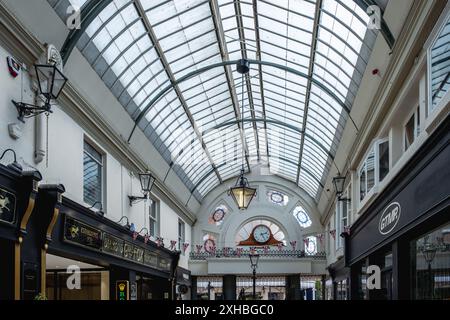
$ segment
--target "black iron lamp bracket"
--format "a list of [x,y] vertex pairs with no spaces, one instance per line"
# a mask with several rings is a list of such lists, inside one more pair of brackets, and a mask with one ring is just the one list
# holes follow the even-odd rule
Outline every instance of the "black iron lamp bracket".
[[52,113],[51,106],[51,105],[48,100],[47,102],[46,100],[45,104],[41,107],[31,104],[21,102],[17,102],[13,99],[12,102],[16,108],[19,115],[18,116],[18,120],[19,120],[24,123],[26,118],[30,118],[38,115],[42,113]]
[[129,205],[132,206],[133,206],[133,204],[140,202],[144,200],[148,200],[148,194],[143,195],[145,196],[128,196],[129,200]]

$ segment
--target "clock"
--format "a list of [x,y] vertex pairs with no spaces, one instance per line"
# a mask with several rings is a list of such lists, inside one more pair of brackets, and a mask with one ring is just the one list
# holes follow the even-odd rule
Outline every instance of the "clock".
[[214,251],[215,245],[215,241],[212,239],[207,239],[204,243],[204,248],[206,252],[211,253]]
[[254,240],[260,244],[264,244],[264,243],[268,242],[271,237],[272,234],[270,229],[268,226],[264,225],[258,225],[253,229],[252,233]]
[[220,209],[218,209],[213,213],[213,217],[212,217],[215,222],[219,222],[223,220],[225,214],[224,210],[219,208]]

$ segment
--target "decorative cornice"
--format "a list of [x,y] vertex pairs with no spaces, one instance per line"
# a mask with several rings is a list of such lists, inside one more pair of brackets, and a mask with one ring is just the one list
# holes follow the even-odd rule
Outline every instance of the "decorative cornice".
[[[125,140],[118,134],[114,130],[100,115],[91,104],[88,103],[69,81],[68,81],[61,94],[59,107],[72,118],[84,129],[90,133],[100,142],[104,143],[110,153],[122,164],[132,171],[140,172],[147,170],[148,166],[128,145]],[[18,60],[29,66],[33,65],[44,50],[44,46],[25,28],[8,8],[0,1],[0,44],[13,54]],[[196,221],[195,215],[176,197],[174,193],[164,186],[161,182],[157,181],[154,186],[156,190],[157,195],[162,197],[172,209],[178,213],[191,225]]]

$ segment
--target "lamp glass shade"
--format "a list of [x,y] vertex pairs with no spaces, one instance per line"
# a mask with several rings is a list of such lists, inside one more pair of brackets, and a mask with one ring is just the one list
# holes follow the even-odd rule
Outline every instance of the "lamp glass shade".
[[257,254],[251,254],[249,255],[251,264],[252,267],[256,267],[258,265],[259,255]]
[[423,250],[424,257],[427,263],[431,263],[434,260],[436,253],[437,250],[436,249],[433,245],[430,244],[426,244],[424,249]]
[[52,65],[35,65],[36,72],[40,93],[48,99],[57,99],[67,81],[67,79],[64,75],[56,66]]
[[142,191],[145,193],[149,193],[150,192],[155,180],[155,178],[149,173],[141,173],[143,174],[139,174],[139,177]]
[[233,198],[236,204],[240,210],[244,210],[247,209],[251,201],[255,195],[256,194],[256,190],[255,188],[251,188],[244,185],[240,185],[238,186],[232,187],[230,190]]
[[336,193],[337,195],[341,195],[343,192],[345,180],[345,177],[340,177],[338,176],[333,178],[333,184],[335,188]]

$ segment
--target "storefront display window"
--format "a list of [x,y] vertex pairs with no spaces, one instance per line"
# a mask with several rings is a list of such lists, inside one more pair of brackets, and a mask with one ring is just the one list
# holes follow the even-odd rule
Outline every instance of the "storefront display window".
[[449,223],[411,242],[411,250],[412,254],[411,258],[412,274],[412,299],[419,300],[425,299],[428,300],[446,300],[450,299],[450,223]]

